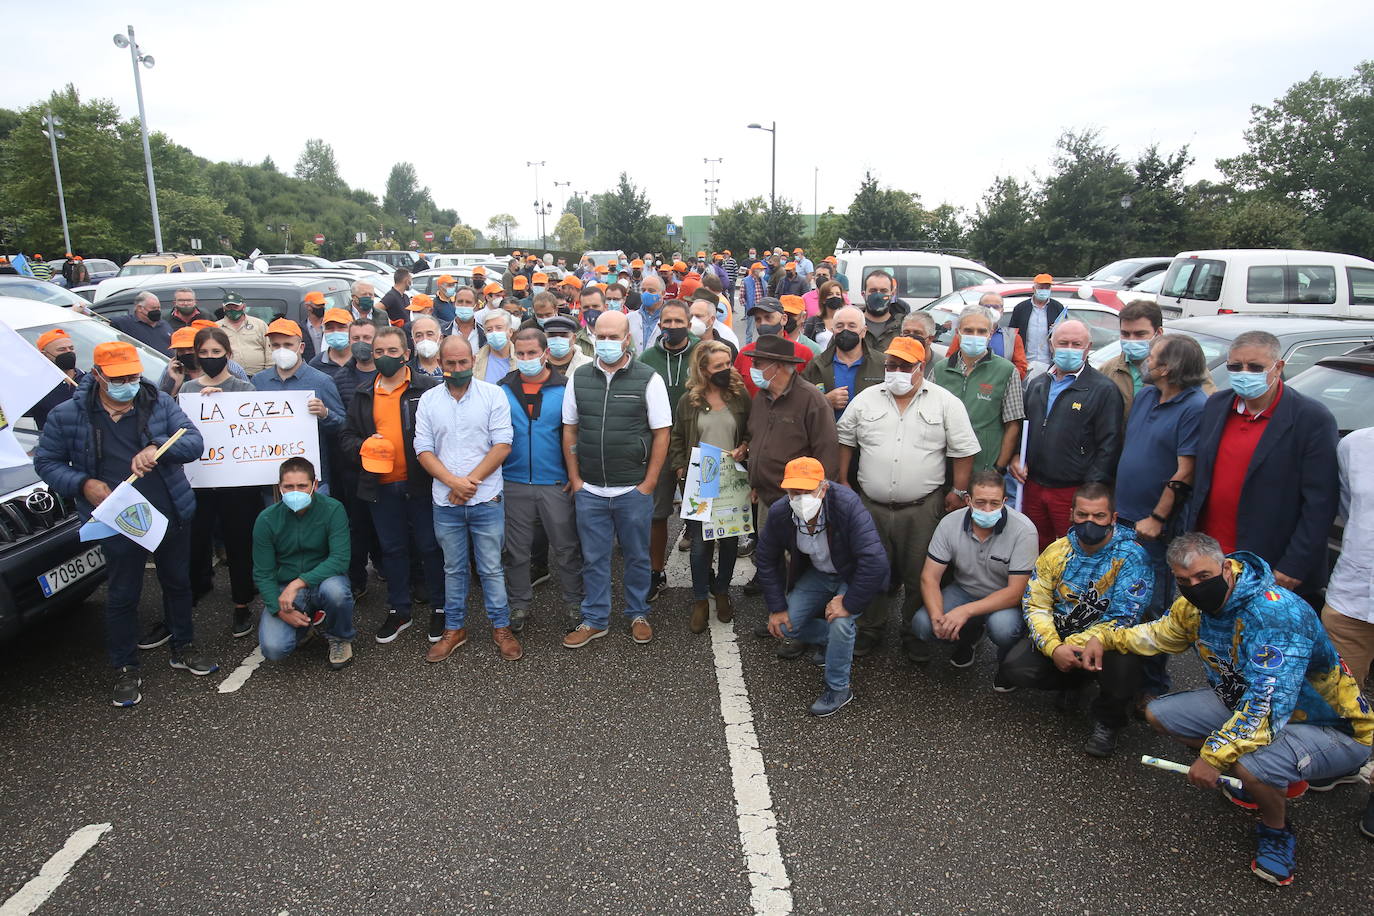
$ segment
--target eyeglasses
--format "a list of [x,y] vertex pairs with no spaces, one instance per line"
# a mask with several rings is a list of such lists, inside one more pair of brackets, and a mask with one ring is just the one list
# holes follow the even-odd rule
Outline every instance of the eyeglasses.
[[1254,363],[1232,363],[1228,362],[1225,367],[1229,373],[1247,372],[1260,373],[1266,373],[1273,367]]

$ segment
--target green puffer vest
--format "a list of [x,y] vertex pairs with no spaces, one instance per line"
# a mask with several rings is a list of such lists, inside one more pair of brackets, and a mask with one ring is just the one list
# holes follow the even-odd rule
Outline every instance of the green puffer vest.
[[651,449],[652,433],[649,426],[645,394],[648,383],[655,375],[653,368],[633,358],[608,380],[598,361],[582,367],[572,376],[578,414],[577,455],[580,475],[585,482],[602,487],[636,486],[643,482]]

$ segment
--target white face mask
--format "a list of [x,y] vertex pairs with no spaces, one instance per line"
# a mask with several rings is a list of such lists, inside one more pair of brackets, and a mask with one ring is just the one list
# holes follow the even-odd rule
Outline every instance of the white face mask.
[[693,317],[690,322],[689,328],[692,335],[700,337],[706,332],[707,326],[704,320],[698,317]]
[[814,493],[791,495],[788,498],[792,512],[799,522],[808,523],[817,517],[822,505],[822,497]]
[[293,368],[297,363],[299,359],[299,354],[293,350],[284,348],[274,350],[272,355],[275,365],[280,369],[284,371]]
[[427,359],[433,358],[439,352],[439,344],[435,341],[428,339],[423,339],[416,343],[415,348],[420,357]]
[[889,371],[884,374],[885,384],[890,392],[897,396],[902,396],[910,392],[913,387],[911,372]]

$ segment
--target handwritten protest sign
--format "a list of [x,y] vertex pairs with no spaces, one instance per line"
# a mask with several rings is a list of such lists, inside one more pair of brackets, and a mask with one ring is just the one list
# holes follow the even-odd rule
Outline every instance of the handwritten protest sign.
[[319,470],[320,450],[317,418],[308,413],[307,401],[315,395],[313,391],[265,392],[182,393],[179,398],[182,409],[198,428],[204,440],[204,451],[200,460],[184,467],[191,486],[198,488],[277,484],[279,464],[289,457],[304,457]]

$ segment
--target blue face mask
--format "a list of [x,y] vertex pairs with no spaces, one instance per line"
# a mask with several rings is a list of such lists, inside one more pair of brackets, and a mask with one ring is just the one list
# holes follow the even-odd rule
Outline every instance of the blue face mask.
[[489,345],[493,351],[504,349],[508,342],[508,337],[507,332],[491,332],[487,334],[487,340]]
[[615,311],[624,311],[624,303],[619,300],[608,300],[607,305],[608,309]]
[[311,504],[312,498],[310,493],[302,491],[288,491],[282,495],[282,501],[291,511],[296,512],[306,509]]
[[516,365],[519,372],[522,376],[529,377],[537,376],[543,369],[543,364],[542,360],[537,358],[530,360],[516,360]]
[[661,299],[661,295],[657,293],[641,293],[641,306],[644,308],[651,308],[656,305]]
[[326,346],[330,349],[339,351],[348,349],[350,345],[350,340],[347,332],[337,331],[333,332],[326,332],[323,337]]
[[1071,348],[1056,348],[1054,352],[1054,364],[1062,371],[1071,373],[1079,371],[1082,367],[1084,362],[1084,351]]
[[598,358],[605,364],[613,364],[619,361],[624,354],[622,341],[616,340],[597,340],[595,344],[595,352]]
[[570,339],[561,337],[549,337],[547,342],[549,352],[554,358],[559,359],[567,356],[571,349],[571,343]]
[[970,508],[971,517],[974,524],[983,529],[991,529],[1000,521],[1003,513],[1002,509],[991,511],[985,511],[974,508]]
[[474,315],[474,309],[470,307],[455,307],[455,314],[458,321],[466,323],[472,320]]
[[1141,362],[1148,354],[1150,349],[1151,341],[1145,340],[1121,340],[1121,349],[1126,358],[1132,362]]
[[133,400],[136,396],[139,390],[139,381],[119,383],[112,382],[108,385],[107,390],[108,395],[114,400],[121,403],[127,403]]
[[988,338],[973,336],[961,336],[960,341],[960,348],[963,353],[970,357],[979,357],[988,349]]
[[760,369],[752,367],[750,369],[750,377],[755,387],[760,389],[767,388],[769,383]]
[[1035,301],[1043,303],[1049,300],[1051,291],[1046,289],[1036,289],[1033,294]]
[[550,319],[550,317],[540,317],[536,316],[536,321],[539,327],[541,328],[545,327],[547,323]]
[[[1269,381],[1267,372],[1238,372],[1230,374],[1230,381],[1232,389],[1241,397],[1248,400],[1257,398],[1265,394],[1271,386]],[[111,392],[113,396],[113,385]]]

